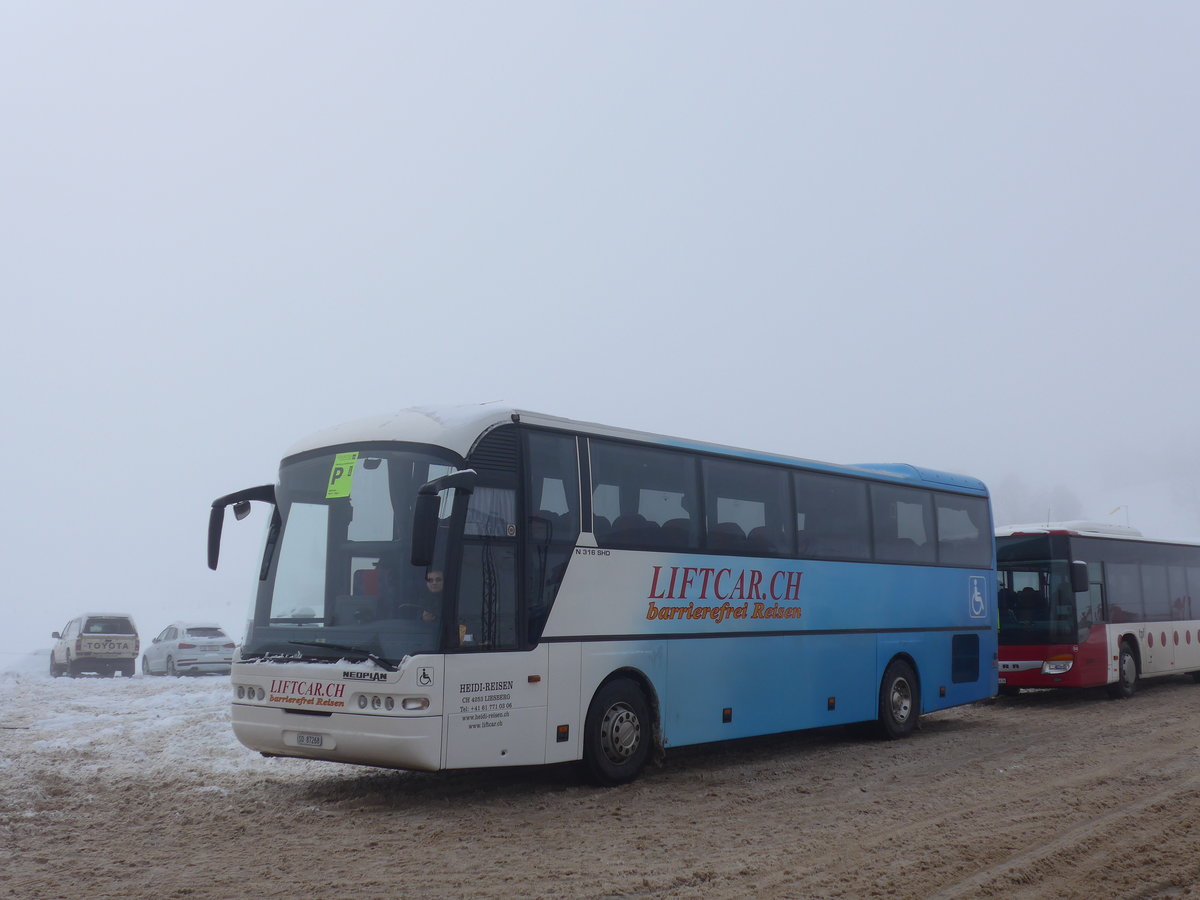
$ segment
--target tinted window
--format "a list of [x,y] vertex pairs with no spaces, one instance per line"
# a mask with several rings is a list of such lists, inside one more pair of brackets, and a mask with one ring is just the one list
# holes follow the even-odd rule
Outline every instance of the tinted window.
[[959,496],[939,493],[934,495],[937,516],[938,558],[942,564],[986,568],[991,566],[992,533],[990,526],[987,501],[982,498]]
[[932,497],[929,492],[912,488],[880,484],[872,484],[870,489],[874,529],[875,557],[879,561],[896,562],[933,563],[936,559],[936,542],[934,538],[934,522]]
[[[494,485],[476,487],[468,502],[458,597],[460,646],[470,649],[512,649],[518,644],[517,616],[516,490],[499,483],[514,481],[507,473],[489,473]],[[439,567],[435,566],[428,574],[436,575]]]
[[528,637],[530,644],[538,641],[561,582],[579,532],[579,492],[577,440],[572,436],[529,431],[527,435],[528,509],[526,573],[528,605]]
[[186,636],[190,638],[216,639],[226,637],[225,633],[219,627],[212,627],[201,626],[186,628]]
[[123,617],[109,617],[89,617],[83,630],[87,634],[135,634],[136,632],[131,621]]
[[1188,589],[1185,601],[1181,606],[1182,613],[1181,618],[1200,617],[1200,568],[1188,566],[1187,571],[1187,579]]
[[705,458],[702,463],[705,500],[706,546],[710,550],[748,554],[787,554],[792,552],[792,533],[789,527],[790,509],[787,471],[773,467],[736,461]]
[[469,501],[464,533],[469,536],[514,537],[516,533],[516,491],[506,487],[479,486],[475,488]]
[[1170,566],[1168,570],[1169,585],[1171,604],[1171,613],[1170,618],[1182,620],[1191,618],[1190,610],[1191,606],[1187,583],[1187,570],[1182,566]]
[[1116,623],[1135,622],[1141,620],[1143,613],[1142,606],[1139,567],[1134,563],[1109,563],[1105,565],[1107,579],[1109,614],[1110,621]]
[[600,546],[671,549],[699,549],[699,504],[697,500],[696,460],[688,454],[630,445],[591,440],[590,445],[594,526],[597,542]]
[[803,557],[843,559],[867,559],[871,556],[868,508],[868,489],[866,483],[846,478],[809,472],[794,472],[793,477],[796,512],[795,518],[799,555]]
[[1143,565],[1141,569],[1143,606],[1146,621],[1165,621],[1172,618],[1171,603],[1167,567],[1160,565]]

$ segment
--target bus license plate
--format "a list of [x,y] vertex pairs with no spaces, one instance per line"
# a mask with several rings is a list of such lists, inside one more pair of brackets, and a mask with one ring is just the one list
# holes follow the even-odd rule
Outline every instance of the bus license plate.
[[319,734],[303,733],[297,733],[297,744],[301,746],[320,747],[323,745],[323,736]]

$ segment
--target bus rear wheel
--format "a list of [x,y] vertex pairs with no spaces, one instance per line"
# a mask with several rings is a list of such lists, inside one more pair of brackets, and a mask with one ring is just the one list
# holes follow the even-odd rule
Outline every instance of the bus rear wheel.
[[595,696],[589,708],[585,722],[583,758],[586,771],[596,783],[607,786],[617,785],[633,780],[644,766],[648,758],[652,740],[652,728],[648,704],[642,691],[635,682],[626,678],[617,678],[603,685]]
[[1138,676],[1136,659],[1128,642],[1122,642],[1120,646],[1118,680],[1108,686],[1108,695],[1114,699],[1128,699],[1132,697],[1136,689],[1136,684]]
[[887,667],[880,687],[877,729],[880,736],[886,739],[898,739],[910,736],[917,726],[920,713],[919,689],[915,673],[910,664],[902,659],[895,659]]

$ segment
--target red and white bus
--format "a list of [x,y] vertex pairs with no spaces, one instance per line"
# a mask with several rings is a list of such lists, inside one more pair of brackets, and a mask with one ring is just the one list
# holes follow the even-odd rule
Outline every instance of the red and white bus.
[[1134,528],[1082,522],[1067,522],[1035,526],[1014,526],[997,529],[1000,693],[1012,695],[1024,688],[1107,686],[1112,697],[1131,697],[1139,678],[1189,673],[1200,682],[1200,545],[1146,539]]

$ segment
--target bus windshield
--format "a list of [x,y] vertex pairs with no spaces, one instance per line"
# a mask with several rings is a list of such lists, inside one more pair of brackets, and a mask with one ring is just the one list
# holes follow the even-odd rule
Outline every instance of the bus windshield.
[[410,560],[413,507],[419,486],[456,469],[449,461],[427,452],[373,449],[325,451],[293,458],[282,465],[276,494],[281,528],[268,536],[264,562],[266,577],[260,584],[241,654],[242,658],[298,658],[322,660],[382,658],[397,661],[408,655],[440,649],[449,518],[448,492],[442,498],[435,558],[429,566],[414,567]]
[[997,545],[998,569],[999,644],[1007,646],[1075,643],[1085,639],[1092,623],[1091,606],[1088,593],[1077,596],[1071,588],[1069,557],[1065,539],[1058,536],[1035,535],[1002,539]]

